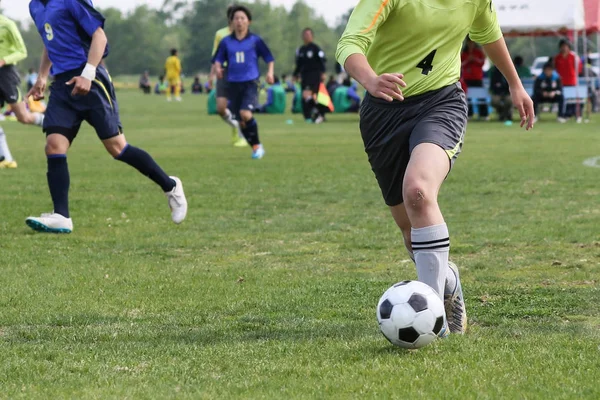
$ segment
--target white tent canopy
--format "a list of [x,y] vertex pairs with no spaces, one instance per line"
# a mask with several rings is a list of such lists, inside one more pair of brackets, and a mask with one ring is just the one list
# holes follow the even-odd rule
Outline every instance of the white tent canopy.
[[581,30],[585,28],[584,7],[583,0],[494,0],[493,3],[497,11],[498,17],[502,30],[506,34],[544,34],[561,31],[572,30]]

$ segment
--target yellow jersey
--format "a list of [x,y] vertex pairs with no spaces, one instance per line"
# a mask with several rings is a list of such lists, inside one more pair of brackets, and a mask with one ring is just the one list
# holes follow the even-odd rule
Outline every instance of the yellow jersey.
[[165,63],[165,68],[166,74],[168,79],[176,78],[180,77],[181,73],[181,64],[180,59],[176,56],[172,56],[168,57]]

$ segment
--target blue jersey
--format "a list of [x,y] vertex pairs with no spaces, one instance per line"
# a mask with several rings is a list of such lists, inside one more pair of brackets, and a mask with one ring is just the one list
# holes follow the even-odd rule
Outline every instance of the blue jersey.
[[[97,11],[93,7],[91,0],[32,0],[29,5],[30,13],[41,36],[48,53],[49,58],[52,63],[51,73],[55,75],[81,68],[86,64],[93,34],[99,28],[104,26],[104,17]],[[108,44],[104,56],[108,56]]]
[[227,76],[229,82],[246,82],[258,79],[260,76],[258,60],[261,56],[266,63],[274,62],[274,58],[271,52],[262,39],[258,36],[249,32],[241,41],[237,39],[234,33],[222,39],[213,61],[217,61],[223,64],[227,62],[228,67]]

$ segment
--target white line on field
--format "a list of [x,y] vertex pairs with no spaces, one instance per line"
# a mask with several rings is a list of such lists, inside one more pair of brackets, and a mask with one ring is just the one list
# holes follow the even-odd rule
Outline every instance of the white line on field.
[[592,167],[596,168],[600,168],[600,156],[598,156],[596,157],[590,158],[585,160],[583,163],[584,166]]

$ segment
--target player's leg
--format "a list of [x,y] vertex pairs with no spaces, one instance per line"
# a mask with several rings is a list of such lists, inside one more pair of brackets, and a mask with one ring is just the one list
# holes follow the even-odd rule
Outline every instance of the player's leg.
[[217,113],[221,116],[222,120],[232,128],[232,142],[235,147],[245,147],[248,145],[243,135],[238,121],[234,118],[234,114],[228,109],[228,83],[225,75],[223,79],[217,80],[216,88],[217,106]]
[[175,82],[174,87],[174,91],[175,99],[176,101],[180,101],[182,100],[181,95],[181,80],[179,79],[175,79],[174,82]]
[[252,148],[252,159],[260,159],[264,157],[265,151],[260,141],[258,124],[253,115],[252,109],[253,110],[258,98],[258,88],[256,82],[248,82],[240,85],[238,94],[239,98],[237,101],[239,105],[239,110],[242,132]]
[[18,121],[24,124],[42,126],[44,119],[44,114],[40,113],[33,113],[28,110],[25,102],[23,101],[11,105],[11,108],[15,115]]
[[404,205],[411,224],[411,241],[419,279],[434,288],[445,302],[448,322],[451,333],[464,333],[466,329],[466,311],[458,271],[454,266],[451,267],[456,279],[454,290],[449,293],[445,288],[448,275],[450,242],[448,229],[439,207],[437,199],[440,188],[461,149],[467,118],[467,110],[464,95],[457,87],[451,86],[431,95],[429,102],[430,106],[413,129],[410,140],[411,155],[404,178],[403,187]]
[[166,98],[168,102],[172,101],[172,95],[174,91],[173,82],[173,81],[171,78],[167,77],[168,87],[166,93]]
[[[25,222],[29,227],[39,232],[60,233],[71,233],[73,229],[73,225],[69,209],[69,199],[70,177],[67,160],[67,152],[73,139],[76,135],[79,128],[78,125],[67,128],[62,128],[58,126],[49,127],[45,128],[47,132],[56,131],[61,133],[53,133],[47,134],[45,150],[47,161],[47,181],[53,205],[53,212],[43,214],[39,217],[28,217]],[[47,111],[53,113],[56,108],[52,108],[52,101]]]
[[5,132],[3,130],[0,126],[0,169],[5,169],[9,168],[12,169],[17,168],[17,164],[12,157],[7,141]]
[[90,106],[87,116],[87,120],[95,129],[98,136],[102,141],[106,149],[115,159],[131,166],[160,186],[167,197],[171,212],[172,220],[178,224],[184,220],[187,214],[187,203],[181,182],[178,178],[167,175],[164,171],[147,152],[134,146],[129,145],[122,133],[118,105],[113,86],[105,70],[98,68],[97,73],[97,82],[92,86],[92,90],[87,95]]

